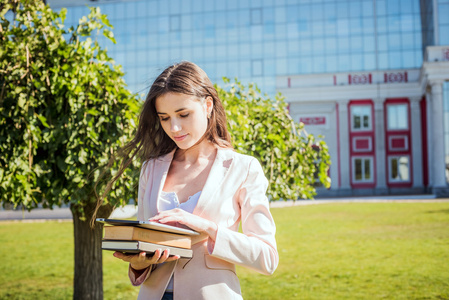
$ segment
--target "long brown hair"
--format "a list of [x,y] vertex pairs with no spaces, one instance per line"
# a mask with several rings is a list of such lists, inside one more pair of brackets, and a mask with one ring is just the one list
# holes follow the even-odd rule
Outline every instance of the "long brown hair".
[[[168,93],[176,93],[195,96],[200,99],[211,97],[213,101],[213,109],[209,118],[206,132],[203,138],[208,140],[220,147],[231,148],[231,138],[227,128],[226,114],[217,92],[207,75],[200,67],[191,62],[183,61],[183,62],[169,66],[156,78],[149,91],[140,114],[137,130],[132,140],[119,151],[118,156],[121,160],[121,164],[118,172],[108,183],[104,191],[98,200],[94,215],[94,218],[105,197],[111,189],[113,185],[119,178],[136,157],[142,162],[164,155],[172,151],[177,147],[175,143],[164,131],[162,127],[155,107],[155,103],[157,98]],[[109,167],[115,162],[112,158],[108,165]]]

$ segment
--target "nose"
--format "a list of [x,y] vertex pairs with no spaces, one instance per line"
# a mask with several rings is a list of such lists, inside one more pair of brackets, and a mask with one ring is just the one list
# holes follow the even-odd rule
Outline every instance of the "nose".
[[178,118],[172,118],[171,125],[171,126],[170,130],[174,133],[181,131],[182,128],[179,120],[176,119]]

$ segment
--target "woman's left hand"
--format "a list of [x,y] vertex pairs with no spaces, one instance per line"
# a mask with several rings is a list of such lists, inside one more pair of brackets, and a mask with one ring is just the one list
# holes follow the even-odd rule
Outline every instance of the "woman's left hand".
[[149,219],[149,221],[158,222],[164,224],[169,224],[178,223],[186,226],[197,232],[203,232],[209,235],[210,238],[215,242],[216,238],[218,227],[215,223],[211,221],[192,214],[178,208],[170,210],[164,211]]

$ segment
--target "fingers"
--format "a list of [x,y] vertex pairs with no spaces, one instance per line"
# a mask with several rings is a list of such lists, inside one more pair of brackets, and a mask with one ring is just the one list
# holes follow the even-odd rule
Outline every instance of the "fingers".
[[122,259],[123,261],[131,263],[133,265],[137,265],[141,266],[155,264],[159,264],[165,262],[177,260],[181,257],[177,255],[170,256],[170,249],[161,250],[163,249],[157,249],[152,256],[147,256],[146,252],[141,252],[137,254],[126,254],[119,252],[114,252],[113,256],[117,258]]

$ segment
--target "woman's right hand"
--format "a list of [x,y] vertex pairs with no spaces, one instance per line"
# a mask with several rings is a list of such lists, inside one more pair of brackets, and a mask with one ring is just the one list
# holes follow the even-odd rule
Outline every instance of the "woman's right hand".
[[148,257],[145,252],[141,252],[138,254],[126,254],[119,252],[114,252],[114,257],[118,258],[131,264],[131,268],[135,270],[142,270],[148,268],[150,265],[164,263],[162,262],[167,262],[176,260],[180,258],[178,255],[170,256],[169,249],[162,251],[161,249],[157,249],[151,257]]

